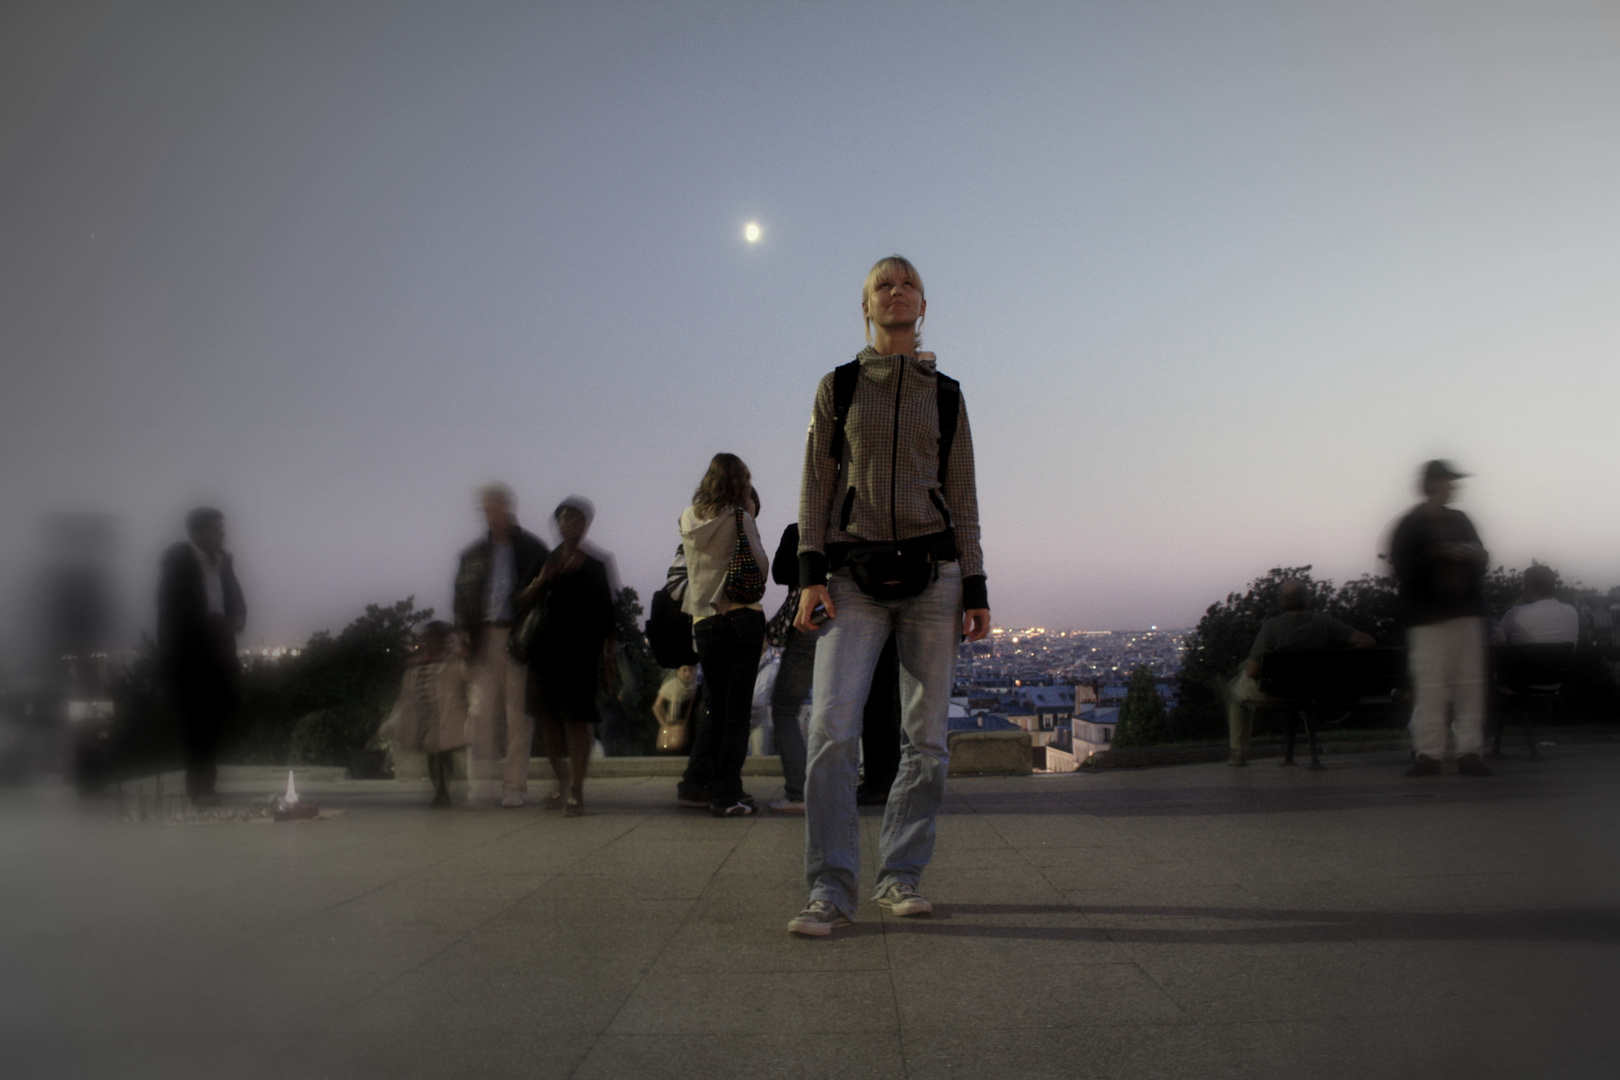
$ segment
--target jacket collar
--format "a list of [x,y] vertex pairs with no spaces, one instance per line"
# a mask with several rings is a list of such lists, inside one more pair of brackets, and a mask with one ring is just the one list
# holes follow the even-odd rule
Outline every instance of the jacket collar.
[[936,356],[933,352],[920,351],[914,355],[898,354],[883,355],[871,346],[867,346],[855,358],[865,366],[875,361],[904,361],[914,368],[929,374],[936,374]]

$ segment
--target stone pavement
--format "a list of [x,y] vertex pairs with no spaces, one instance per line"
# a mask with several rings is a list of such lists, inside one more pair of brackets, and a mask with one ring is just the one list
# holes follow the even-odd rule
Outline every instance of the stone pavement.
[[[669,778],[606,778],[587,787],[589,816],[571,821],[539,809],[430,811],[414,782],[306,783],[305,795],[347,812],[316,824],[114,824],[107,803],[80,804],[55,787],[0,794],[0,1068],[5,1077],[549,1078],[1094,1077],[1614,1077],[1620,1068],[1620,746],[1557,747],[1544,762],[1506,761],[1495,779],[1404,780],[1399,754],[1336,757],[1329,772],[1207,765],[954,782],[926,892],[939,905],[932,919],[895,920],[868,903],[856,928],[828,940],[794,939],[783,926],[802,903],[799,820],[726,821],[674,808]],[[869,861],[877,816],[861,821]]]

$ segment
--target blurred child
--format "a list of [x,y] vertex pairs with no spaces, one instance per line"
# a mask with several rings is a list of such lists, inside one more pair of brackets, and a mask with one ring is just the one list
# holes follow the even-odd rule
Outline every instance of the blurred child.
[[446,622],[434,620],[419,630],[417,646],[407,665],[399,698],[378,733],[400,749],[425,752],[435,792],[431,805],[437,809],[451,805],[449,786],[454,751],[467,746],[467,680],[464,663],[453,648],[452,627]]

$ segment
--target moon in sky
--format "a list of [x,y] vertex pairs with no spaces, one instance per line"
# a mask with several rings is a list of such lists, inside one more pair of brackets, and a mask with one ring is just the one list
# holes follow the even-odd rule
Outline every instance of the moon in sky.
[[761,233],[760,226],[755,222],[749,222],[745,227],[744,231],[745,239],[750,243],[755,243],[760,239]]

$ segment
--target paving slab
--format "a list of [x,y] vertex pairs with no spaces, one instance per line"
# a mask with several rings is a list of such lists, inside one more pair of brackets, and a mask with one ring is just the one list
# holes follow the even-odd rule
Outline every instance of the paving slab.
[[[1407,780],[1399,753],[1337,754],[1326,772],[1213,764],[952,780],[924,890],[937,906],[931,918],[897,919],[863,896],[856,927],[819,941],[791,937],[784,925],[804,902],[802,818],[719,819],[675,807],[669,778],[601,775],[587,783],[587,816],[571,820],[540,808],[428,810],[420,782],[300,777],[300,792],[341,815],[303,825],[118,823],[112,801],[83,801],[53,784],[0,793],[0,1037],[9,1077],[703,1077],[1468,1077],[1612,1077],[1620,1048],[1620,744],[1593,742],[1503,764],[1495,778]],[[870,889],[881,809],[861,813],[863,882]],[[226,771],[229,803],[263,797],[264,777]]]

